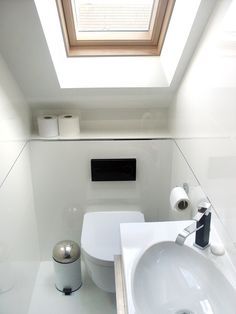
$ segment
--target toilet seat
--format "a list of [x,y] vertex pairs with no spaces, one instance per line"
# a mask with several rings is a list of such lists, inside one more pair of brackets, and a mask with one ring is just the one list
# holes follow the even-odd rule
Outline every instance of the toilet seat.
[[81,244],[83,251],[89,259],[101,265],[108,266],[114,266],[114,255],[121,255],[120,238],[120,223],[144,222],[144,216],[141,212],[137,211],[113,211],[111,212],[92,212],[86,213],[84,217]]

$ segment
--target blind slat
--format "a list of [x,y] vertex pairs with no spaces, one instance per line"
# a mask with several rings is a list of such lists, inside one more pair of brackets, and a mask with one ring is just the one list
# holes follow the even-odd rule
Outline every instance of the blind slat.
[[76,18],[77,23],[76,27],[78,32],[85,32],[92,31],[90,32],[103,31],[148,31],[149,29],[150,21],[152,13],[153,4],[154,0],[128,0],[124,1],[120,0],[74,0],[74,6]]

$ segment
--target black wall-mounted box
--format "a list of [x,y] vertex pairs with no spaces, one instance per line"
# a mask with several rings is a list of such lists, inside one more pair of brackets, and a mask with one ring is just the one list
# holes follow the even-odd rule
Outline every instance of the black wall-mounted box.
[[92,181],[135,181],[136,179],[136,159],[134,158],[129,158],[125,159],[91,159],[91,177]]

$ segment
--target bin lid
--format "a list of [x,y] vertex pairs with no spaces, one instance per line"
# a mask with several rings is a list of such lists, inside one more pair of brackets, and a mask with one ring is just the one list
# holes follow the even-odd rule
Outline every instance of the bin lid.
[[59,242],[54,246],[53,253],[53,259],[57,262],[65,264],[74,262],[75,261],[80,257],[80,250],[79,246],[76,242],[69,240],[64,240]]

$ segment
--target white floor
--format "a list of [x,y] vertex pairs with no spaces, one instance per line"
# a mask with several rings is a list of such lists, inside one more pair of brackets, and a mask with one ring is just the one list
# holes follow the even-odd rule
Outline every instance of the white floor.
[[81,288],[70,296],[66,296],[55,289],[54,282],[53,262],[41,262],[38,274],[32,297],[28,314],[99,314],[116,314],[116,306],[115,295],[107,293],[96,287],[91,280],[82,262],[82,273],[83,283]]

